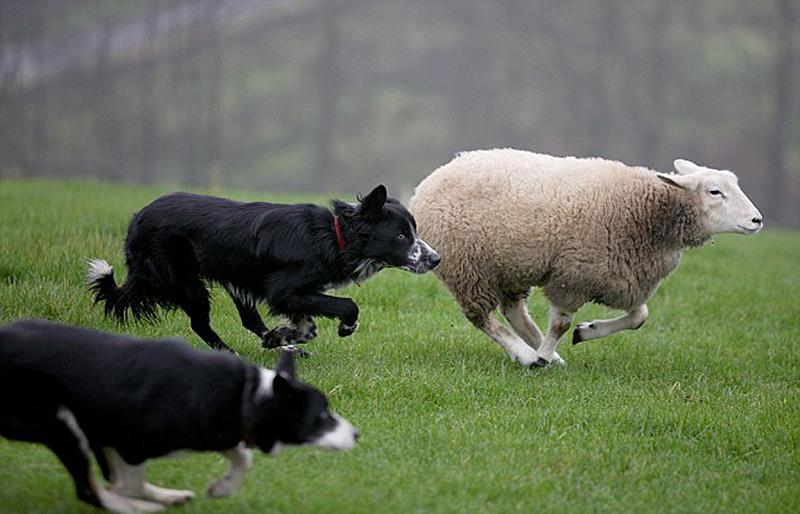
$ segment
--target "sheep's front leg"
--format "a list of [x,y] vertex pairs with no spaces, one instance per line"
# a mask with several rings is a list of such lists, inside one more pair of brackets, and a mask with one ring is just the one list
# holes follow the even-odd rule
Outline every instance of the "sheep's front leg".
[[542,367],[546,366],[552,362],[563,364],[563,360],[559,357],[555,351],[560,337],[568,330],[572,321],[574,314],[551,304],[550,310],[548,331],[542,344],[537,351],[538,357],[533,365]]
[[510,331],[497,321],[493,315],[489,315],[481,320],[473,321],[473,323],[504,349],[511,358],[525,366],[529,366],[533,364],[537,357],[536,351],[529,346],[521,339]]
[[642,304],[630,310],[624,315],[617,318],[605,320],[596,320],[589,322],[579,323],[574,330],[572,342],[574,344],[607,336],[623,330],[634,330],[640,328],[646,321],[648,314],[648,309],[646,305]]
[[[527,307],[527,296],[523,295],[504,301],[501,305],[501,310],[516,334],[520,336],[532,349],[538,350],[544,340],[544,336],[536,324],[530,316]],[[562,364],[566,362],[554,351],[553,361]]]

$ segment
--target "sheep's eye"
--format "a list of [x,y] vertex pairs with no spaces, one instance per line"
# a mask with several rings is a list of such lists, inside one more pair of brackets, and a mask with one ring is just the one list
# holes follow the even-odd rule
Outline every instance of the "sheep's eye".
[[397,237],[398,240],[403,241],[407,238],[406,237],[405,235],[401,233]]
[[722,192],[718,189],[711,189],[713,190],[709,190],[709,194],[713,196],[723,196]]

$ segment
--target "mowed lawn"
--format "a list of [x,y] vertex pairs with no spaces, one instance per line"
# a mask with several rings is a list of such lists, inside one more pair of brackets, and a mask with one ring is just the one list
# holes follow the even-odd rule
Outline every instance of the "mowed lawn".
[[[262,513],[595,512],[599,513],[694,512],[799,512],[800,503],[800,233],[768,229],[755,237],[718,236],[714,244],[687,252],[679,269],[666,280],[650,304],[650,318],[642,329],[571,347],[571,331],[558,350],[568,366],[529,370],[514,363],[489,339],[470,326],[437,278],[388,270],[362,285],[336,292],[353,298],[361,308],[360,330],[350,338],[338,339],[333,321],[321,320],[319,337],[307,346],[315,355],[299,363],[299,374],[328,394],[335,409],[362,429],[362,441],[352,452],[336,454],[308,449],[289,450],[276,457],[258,455],[241,491],[226,500],[210,500],[204,494],[207,484],[226,470],[225,460],[212,453],[150,462],[147,477],[158,485],[196,490],[199,497],[176,513]],[[123,239],[130,214],[169,189],[82,182],[38,181],[0,181],[0,323],[23,317],[39,317],[146,337],[179,336],[205,350],[183,313],[167,314],[159,324],[118,327],[93,306],[84,284],[86,258],[101,257],[114,264],[118,280],[124,278]],[[40,446],[0,440],[0,511],[4,513],[87,513],[93,510],[75,499],[71,480],[52,454]],[[277,355],[261,349],[256,338],[241,327],[234,307],[221,289],[214,289],[212,325],[245,358],[272,367]],[[534,318],[544,325],[547,308],[541,294],[533,294],[530,304]],[[580,311],[577,321],[618,314],[593,305]],[[254,193],[222,193],[244,199],[264,198]]]

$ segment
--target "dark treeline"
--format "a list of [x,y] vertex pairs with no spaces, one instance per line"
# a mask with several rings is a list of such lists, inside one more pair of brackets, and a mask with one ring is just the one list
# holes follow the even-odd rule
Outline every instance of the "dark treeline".
[[62,176],[254,189],[267,192],[301,191],[348,194],[384,181],[400,195],[408,195],[418,180],[463,149],[511,146],[562,155],[598,155],[668,171],[677,156],[734,170],[769,222],[800,226],[800,80],[798,51],[800,0],[733,1],[729,0],[157,0],[136,2],[117,0],[5,0],[0,7],[0,177]]

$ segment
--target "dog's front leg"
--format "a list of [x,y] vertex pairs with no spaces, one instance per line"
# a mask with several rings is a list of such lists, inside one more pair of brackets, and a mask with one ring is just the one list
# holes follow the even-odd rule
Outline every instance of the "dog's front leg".
[[244,480],[245,475],[252,465],[253,458],[251,450],[245,447],[242,442],[238,446],[224,451],[220,453],[230,461],[230,468],[226,474],[211,484],[208,489],[208,496],[212,498],[220,498],[230,495],[240,487]]
[[351,299],[335,297],[319,293],[310,294],[292,294],[280,299],[272,304],[273,310],[286,315],[294,315],[321,316],[340,319],[340,324],[338,330],[339,337],[350,336],[358,328],[358,307]]

